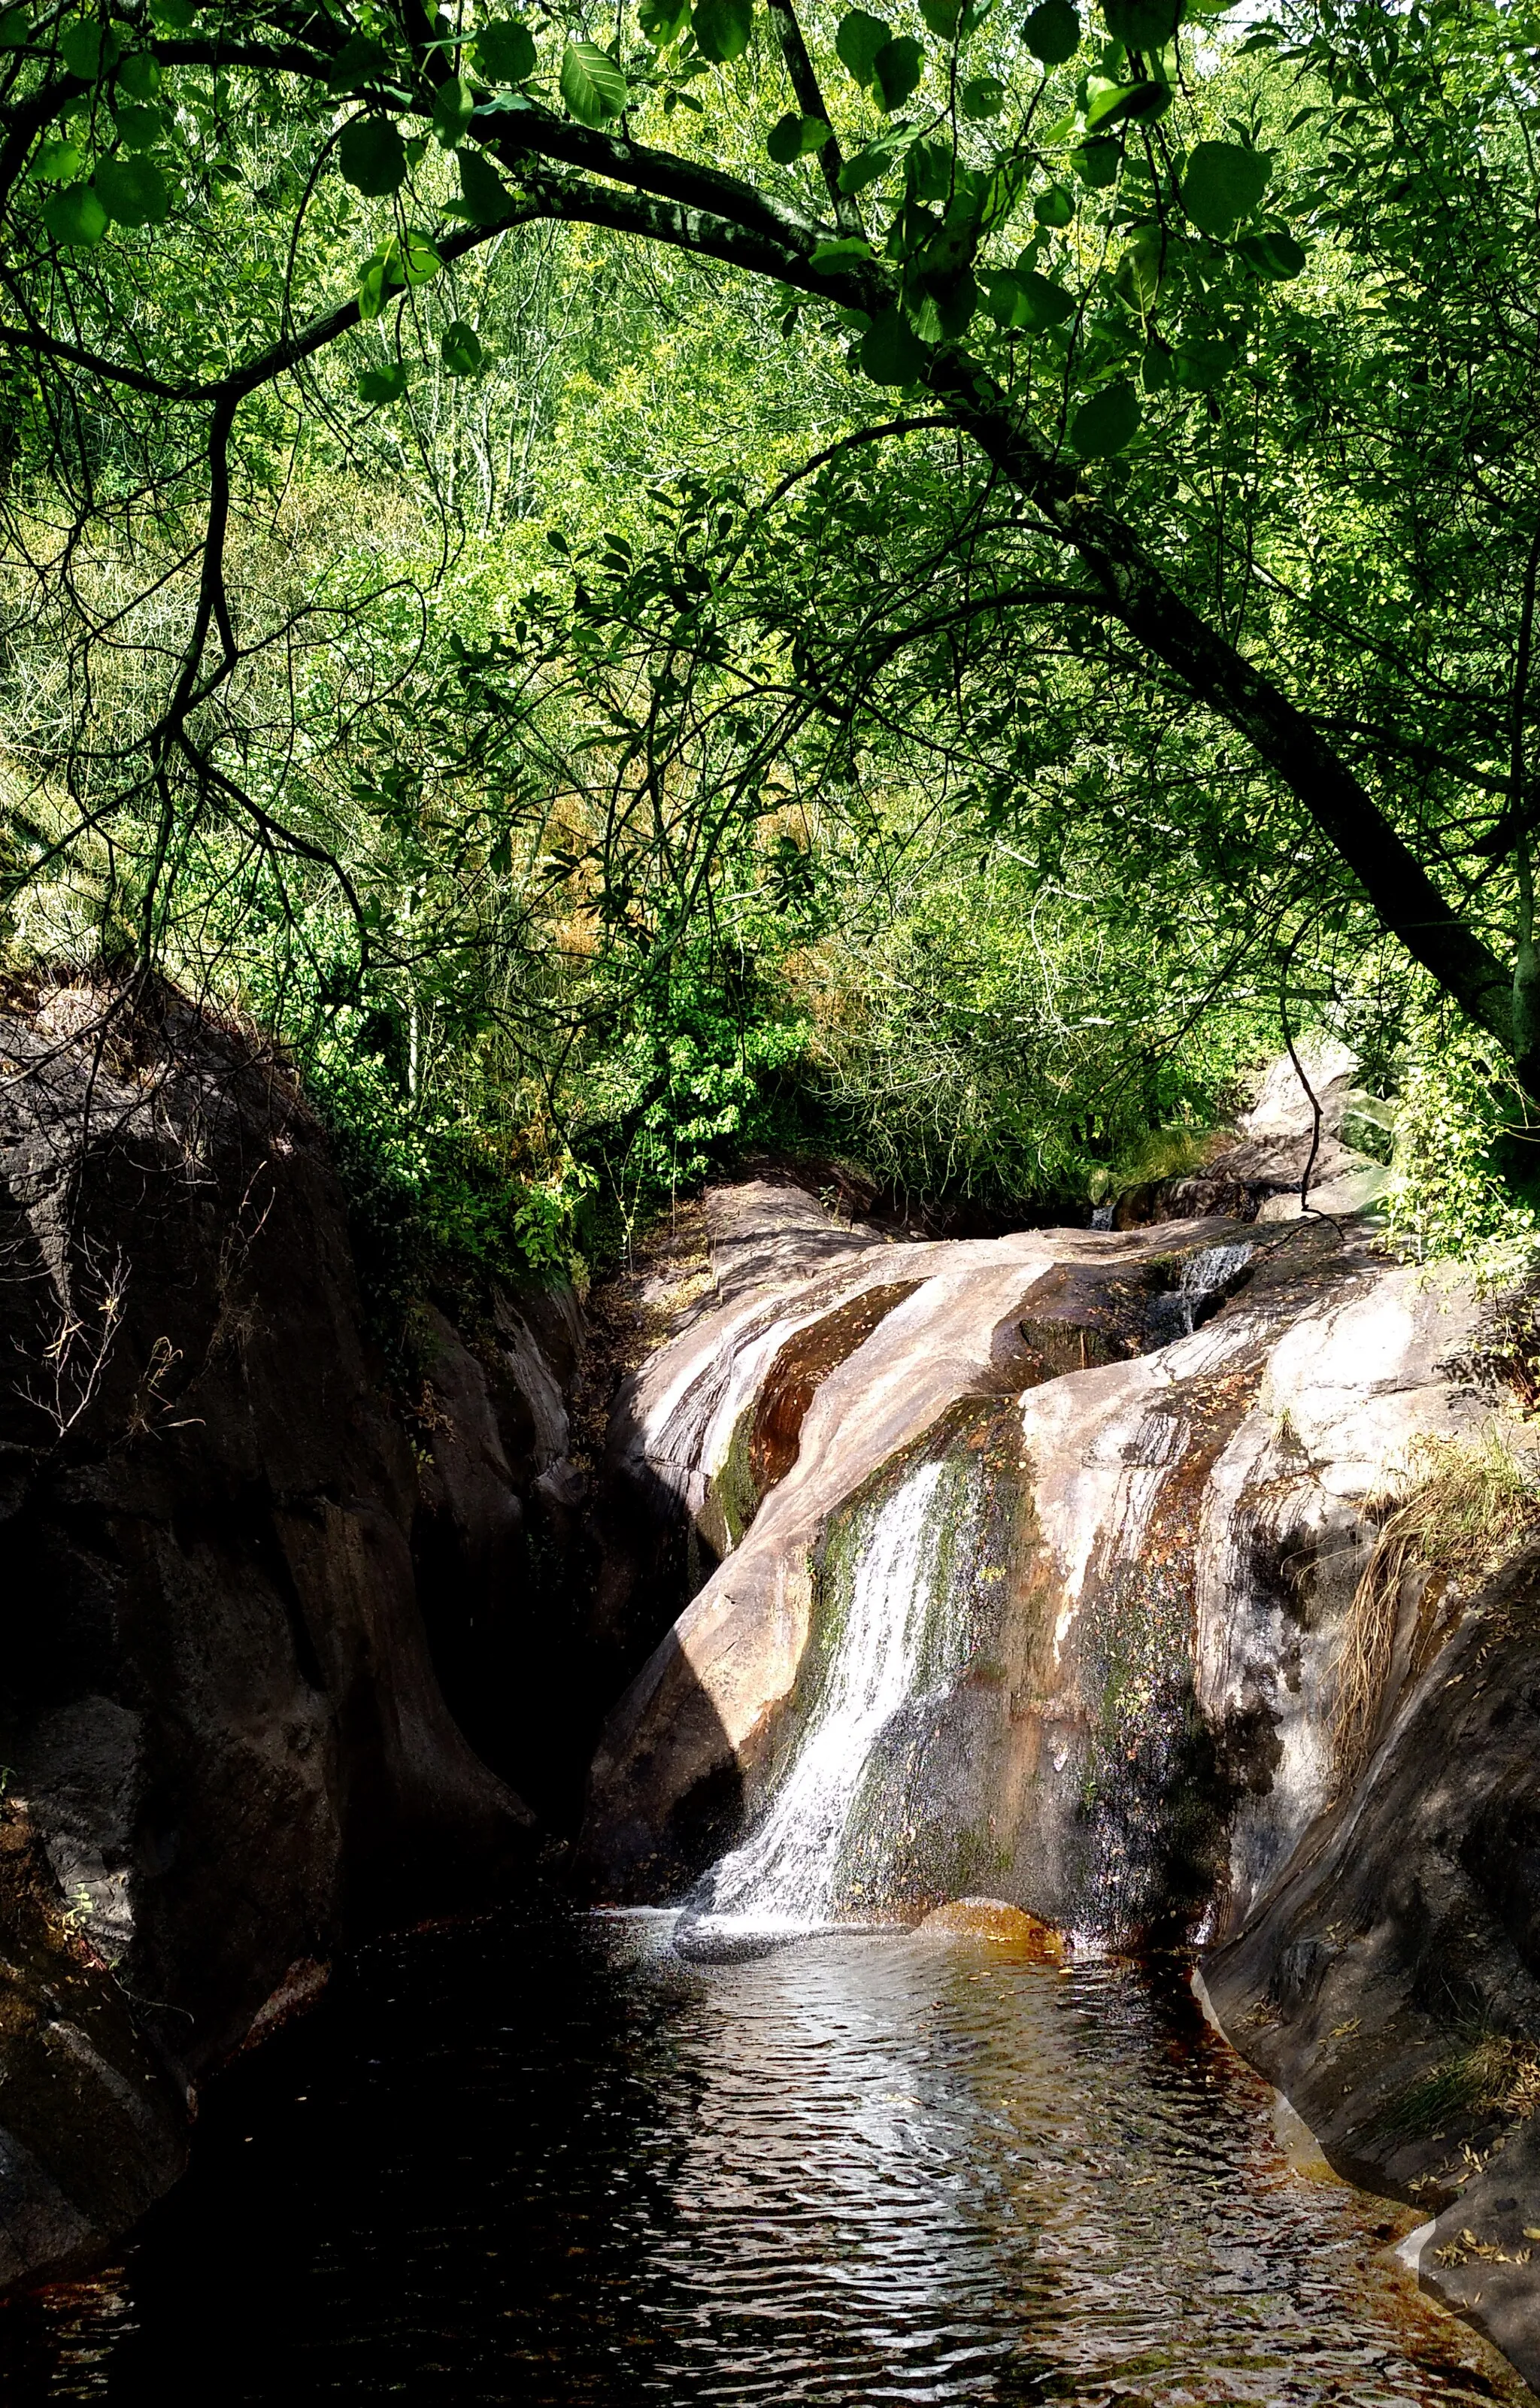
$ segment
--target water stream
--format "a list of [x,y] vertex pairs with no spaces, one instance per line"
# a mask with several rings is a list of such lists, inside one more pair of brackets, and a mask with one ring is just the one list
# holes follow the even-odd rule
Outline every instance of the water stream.
[[738,1963],[686,1964],[667,1945],[671,1918],[557,1918],[534,1926],[507,1917],[365,1951],[317,2014],[209,2089],[192,2172],[110,2270],[0,2309],[0,2392],[10,2408],[51,2402],[407,2403],[407,2408],[661,2403],[1064,2402],[1079,2408],[1422,2407],[1529,2396],[1469,2331],[1421,2301],[1385,2254],[1411,2216],[1290,2167],[1267,2090],[1202,2021],[1179,1974],[1092,1961],[1059,1975],[1016,1963],[985,1942],[834,1933]]
[[890,1724],[911,1705],[926,1668],[926,1644],[945,1539],[957,1540],[957,1476],[942,1462],[922,1463],[873,1512],[859,1541],[835,1647],[806,1721],[797,1752],[758,1828],[710,1870],[692,1896],[680,1943],[702,1951],[734,1936],[784,1936],[816,1929],[830,1922],[840,1903],[840,1872],[852,1813],[875,1751]]

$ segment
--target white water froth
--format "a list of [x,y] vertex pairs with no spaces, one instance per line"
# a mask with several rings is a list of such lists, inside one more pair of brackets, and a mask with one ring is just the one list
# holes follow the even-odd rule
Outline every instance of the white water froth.
[[887,1725],[909,1701],[916,1688],[945,1515],[936,1509],[946,1466],[931,1462],[919,1468],[878,1510],[857,1559],[844,1627],[795,1758],[759,1829],[708,1871],[696,1894],[702,1912],[689,1916],[692,1933],[706,1939],[719,1928],[768,1933],[815,1930],[827,1925],[833,1914],[843,1842],[867,1766]]

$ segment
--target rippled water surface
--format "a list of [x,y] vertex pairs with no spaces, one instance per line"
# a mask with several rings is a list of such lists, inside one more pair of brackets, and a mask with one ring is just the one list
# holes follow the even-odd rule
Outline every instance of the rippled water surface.
[[1113,2403],[1342,2402],[1363,2408],[1530,2396],[1468,2332],[1421,2301],[1384,2254],[1411,2220],[1344,2187],[1291,2171],[1275,2131],[1272,2096],[1204,2025],[1182,1984],[1105,1964],[1046,1973],[977,1941],[831,1936],[747,1962],[686,1966],[667,1951],[665,1921],[602,1918],[531,1927],[498,1921],[372,1951],[339,1982],[326,2006],[209,2092],[195,2170],[116,2270],[0,2310],[0,2387],[7,2401],[681,2402],[965,2401]]

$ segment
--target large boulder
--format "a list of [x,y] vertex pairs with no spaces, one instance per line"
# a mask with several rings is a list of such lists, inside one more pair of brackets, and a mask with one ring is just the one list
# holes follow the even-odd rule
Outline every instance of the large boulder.
[[502,1878],[524,1848],[528,1812],[472,1753],[445,1707],[424,1637],[408,1541],[419,1498],[410,1448],[386,1405],[362,1334],[343,1207],[321,1136],[280,1067],[172,995],[78,983],[21,997],[0,1022],[0,1522],[6,1552],[0,1732],[7,1821],[0,1872],[7,1989],[0,2019],[0,2280],[99,2247],[172,2178],[182,2157],[190,2091],[205,2074],[317,1986],[344,1935]]

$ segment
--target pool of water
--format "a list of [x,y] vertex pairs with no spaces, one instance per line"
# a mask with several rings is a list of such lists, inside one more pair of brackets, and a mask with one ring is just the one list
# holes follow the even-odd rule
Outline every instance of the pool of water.
[[836,1934],[744,1961],[686,1964],[668,1950],[666,1918],[489,1919],[367,1950],[345,1971],[321,2010],[209,2088],[192,2172],[111,2269],[0,2309],[0,2390],[7,2401],[411,2402],[1077,2402],[1078,2407],[1325,2401],[1371,2408],[1532,2396],[1469,2331],[1425,2303],[1386,2254],[1412,2218],[1291,2166],[1276,2132],[1273,2095],[1204,2023],[1180,1973],[1091,1961],[1061,1974],[1027,1966],[982,1940]]

